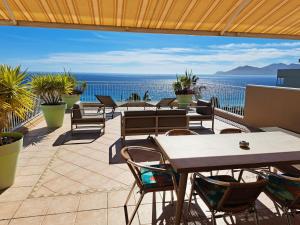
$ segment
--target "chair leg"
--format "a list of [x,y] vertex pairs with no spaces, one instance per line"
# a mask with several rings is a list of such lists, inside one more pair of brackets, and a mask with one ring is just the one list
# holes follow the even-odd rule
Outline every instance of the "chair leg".
[[213,211],[212,210],[211,215],[212,225],[216,225],[216,223],[215,212]]
[[131,196],[133,191],[136,184],[136,182],[134,182],[131,188],[126,200],[124,206],[127,205],[128,202]]
[[191,184],[192,182],[191,186],[191,190],[189,198],[187,211],[189,212],[190,211],[190,207],[193,194],[194,190],[195,175],[194,174],[191,180]]
[[256,225],[259,225],[259,220],[256,208],[254,207],[253,211],[254,215],[255,219],[254,217]]
[[131,224],[138,209],[142,201],[145,194],[146,193],[142,192],[137,204],[131,217],[129,221],[128,220],[128,224],[126,220],[127,225],[130,225]]
[[133,192],[134,188],[136,184],[136,182],[134,182],[131,188],[129,193],[128,194],[128,195],[124,204],[124,209],[126,224],[128,223],[128,216],[127,205],[130,198]]
[[288,211],[289,210],[285,208],[284,211],[284,213],[286,217],[287,223],[288,225],[292,225],[290,215]]

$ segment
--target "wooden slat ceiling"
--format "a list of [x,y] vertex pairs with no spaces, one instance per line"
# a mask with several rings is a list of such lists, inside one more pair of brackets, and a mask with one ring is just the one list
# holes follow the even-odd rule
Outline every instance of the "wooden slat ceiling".
[[157,33],[172,33],[197,35],[228,36],[260,37],[267,38],[300,39],[300,0],[0,0],[0,25],[7,25],[41,27],[66,28],[100,30],[127,31]]

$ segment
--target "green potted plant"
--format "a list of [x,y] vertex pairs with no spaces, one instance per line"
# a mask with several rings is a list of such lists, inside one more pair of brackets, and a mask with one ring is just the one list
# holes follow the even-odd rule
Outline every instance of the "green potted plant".
[[180,75],[175,78],[177,78],[173,85],[174,92],[175,92],[178,103],[179,108],[186,108],[192,101],[193,96],[195,93],[194,88],[193,90],[194,85],[196,85],[198,79],[200,79],[197,76],[193,75],[192,71],[188,71],[186,70],[184,75]]
[[77,81],[76,77],[73,75],[67,72],[64,73],[64,74],[69,80],[72,86],[72,92],[69,94],[63,94],[62,97],[63,103],[64,101],[67,105],[67,109],[71,109],[76,102],[80,100],[80,97],[81,95],[85,90],[87,86],[87,85],[86,81]]
[[48,127],[51,128],[57,128],[62,126],[66,107],[66,103],[61,101],[61,96],[64,94],[71,94],[73,89],[72,83],[69,79],[65,74],[50,74],[48,75],[37,75],[32,77],[31,83],[32,91],[42,99],[43,103],[41,104],[41,108]]
[[26,71],[24,72],[21,71],[20,66],[14,68],[7,65],[0,65],[0,190],[5,189],[11,186],[14,182],[16,168],[18,156],[21,149],[23,145],[23,136],[21,133],[13,132],[4,132],[5,128],[8,129],[10,128],[10,120],[13,116],[18,117],[21,119],[25,119],[26,113],[32,110],[34,104],[33,101],[33,95],[30,91],[28,84],[26,83],[27,75]]

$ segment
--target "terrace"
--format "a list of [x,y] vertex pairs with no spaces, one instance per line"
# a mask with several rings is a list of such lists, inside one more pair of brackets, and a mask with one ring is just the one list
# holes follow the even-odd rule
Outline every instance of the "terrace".
[[[0,224],[33,224],[49,224],[53,225],[66,224],[125,224],[124,210],[123,205],[134,179],[125,162],[121,159],[120,152],[122,145],[120,138],[120,119],[119,112],[127,110],[119,107],[116,118],[107,119],[106,132],[102,135],[94,131],[78,131],[72,136],[70,132],[70,114],[66,113],[63,127],[54,130],[48,129],[42,115],[37,113],[32,120],[24,125],[28,131],[24,139],[24,148],[21,152],[18,163],[16,180],[14,185],[0,194]],[[170,203],[170,195],[167,191],[166,197],[162,192],[154,196],[148,194],[142,203],[134,220],[133,224],[168,224],[174,220],[175,206]],[[261,224],[283,223],[274,204],[265,194],[261,194],[257,202],[258,212]],[[207,224],[209,216],[205,204],[198,198],[198,205],[194,205],[191,211],[185,213],[184,224]],[[225,118],[224,114],[232,118],[242,116],[216,108],[223,117],[215,115],[215,133],[219,133],[221,129],[236,127],[242,128],[244,132],[250,132],[249,127]],[[147,136],[140,135],[126,138],[126,145],[138,145],[159,148],[151,141],[146,139]],[[194,130],[202,135],[212,135],[210,129],[210,122],[203,121],[203,127],[193,126]],[[247,219],[244,213],[235,217],[236,224],[253,224],[253,219],[250,215]],[[137,201],[136,191],[131,199],[129,210],[132,211]],[[157,161],[158,159],[152,158],[147,155],[139,155],[141,161]],[[221,224],[228,223],[220,217],[216,223]],[[295,224],[300,220],[300,216],[295,215]],[[254,179],[253,175],[248,174],[247,179]],[[231,171],[221,171],[226,174]],[[135,110],[144,110],[139,107]]]
[[[67,113],[63,127],[55,130],[48,130],[42,118],[37,118],[31,122],[29,130],[24,139],[24,146],[19,159],[15,184],[0,195],[0,225],[40,224],[45,225],[74,224],[78,225],[89,224],[125,224],[123,205],[134,178],[125,163],[120,158],[120,115],[107,121],[106,133],[100,137],[97,133],[82,133],[70,135],[70,117]],[[153,198],[152,194],[148,194],[142,203],[133,224],[168,224],[174,220],[175,207],[170,202],[169,192],[164,199],[162,191]],[[262,193],[258,203],[261,224],[281,223],[282,219],[278,216],[274,204]],[[186,224],[207,224],[208,219],[204,215],[208,213],[204,203],[199,200],[199,206],[195,206],[191,213],[187,213]],[[139,145],[156,147],[151,141],[147,141],[144,136],[132,136],[126,141],[126,145]],[[233,127],[217,116],[215,133],[219,133],[221,129]],[[251,224],[252,216],[246,219],[244,214],[236,218],[238,224]],[[136,202],[136,197],[131,197],[129,210],[132,210]],[[227,224],[221,217],[217,224]],[[197,131],[205,134],[208,131],[204,128]],[[204,127],[210,127],[209,122],[204,122]],[[296,215],[295,222],[300,221],[300,217]]]
[[[70,135],[70,116],[67,112],[62,128],[49,130],[39,111],[39,99],[37,99],[36,109],[22,121],[14,117],[9,118],[12,130],[19,129],[27,131],[24,140],[24,146],[19,158],[15,183],[9,188],[0,193],[0,225],[62,225],[125,224],[124,203],[133,181],[133,176],[120,155],[122,144],[120,138],[120,115],[106,121],[106,131],[103,135],[93,132],[82,132]],[[0,25],[101,30],[221,36],[300,39],[299,26],[299,3],[295,1],[252,1],[248,0],[208,1],[183,1],[179,0],[157,1],[94,0],[82,5],[80,1],[48,1],[2,0],[0,4]],[[212,137],[219,133],[222,128],[239,127],[245,132],[261,130],[282,130],[294,137],[300,133],[299,110],[300,93],[299,89],[269,87],[249,86],[245,89],[237,87],[214,86],[204,84],[208,87],[204,94],[205,99],[217,96],[220,102],[215,111],[215,125],[214,134],[209,130],[210,122],[203,122],[203,127],[191,127],[202,136]],[[171,203],[170,193],[159,192],[155,195],[148,194],[143,201],[132,224],[172,224],[177,219],[176,205],[180,200],[175,198],[175,204]],[[183,204],[184,208],[183,224],[211,224],[210,215],[206,206],[200,198],[196,197],[197,204],[193,204],[191,210],[187,211],[187,200],[190,187],[189,181]],[[256,202],[260,224],[285,224],[284,218],[280,216],[278,208],[263,192]],[[118,84],[108,84],[90,83],[87,95],[81,99],[85,101],[95,101],[94,94],[102,94],[115,95],[117,101],[125,100]],[[217,224],[254,224],[254,218],[243,213],[223,218],[217,218]],[[148,146],[161,150],[156,144],[142,135],[128,137],[125,144],[129,146],[134,145]],[[137,203],[137,188],[129,202],[129,213],[131,213]],[[163,93],[158,94],[158,98],[170,96],[170,87],[162,86]],[[159,161],[144,154],[139,156],[139,161]],[[300,223],[300,217],[298,213],[292,217],[294,225]],[[256,177],[246,172],[245,181],[252,181]],[[99,93],[105,86],[109,86],[109,92]],[[230,170],[222,170],[220,174],[230,174]],[[281,152],[282,159],[286,157],[287,152]],[[120,107],[119,112],[127,109]],[[135,91],[131,86],[127,90]]]

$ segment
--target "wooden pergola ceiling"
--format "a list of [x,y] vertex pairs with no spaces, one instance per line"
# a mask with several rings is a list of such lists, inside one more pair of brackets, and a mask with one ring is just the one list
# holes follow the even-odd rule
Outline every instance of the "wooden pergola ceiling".
[[200,35],[256,37],[269,38],[300,39],[300,0],[0,0],[0,25],[64,28],[139,32],[160,33],[170,33]]

